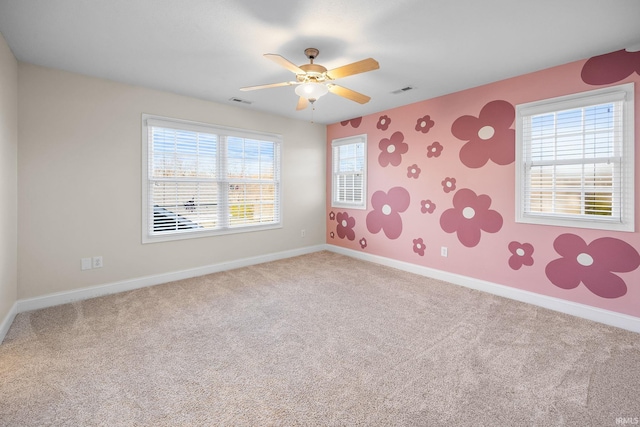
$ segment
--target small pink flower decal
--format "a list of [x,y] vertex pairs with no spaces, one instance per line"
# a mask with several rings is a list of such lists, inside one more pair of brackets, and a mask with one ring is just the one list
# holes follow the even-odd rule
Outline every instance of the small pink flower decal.
[[413,252],[416,253],[421,256],[424,256],[425,246],[425,245],[422,238],[417,238],[419,239],[413,239]]
[[640,74],[640,51],[627,51],[623,49],[606,54],[593,57],[587,60],[582,69],[581,73],[581,77],[584,82],[591,85],[602,85],[616,83],[630,76],[634,73]]
[[341,124],[342,126],[346,126],[350,124],[353,128],[357,128],[360,126],[362,119],[362,117],[358,117],[348,120],[342,121]]
[[640,255],[634,247],[624,241],[610,237],[599,238],[588,244],[579,236],[568,233],[558,236],[554,242],[553,247],[561,257],[550,262],[545,269],[546,276],[554,285],[564,289],[575,289],[581,282],[594,294],[603,298],[617,298],[626,294],[627,286],[623,279],[612,272],[630,272],[640,267]]
[[523,265],[528,266],[533,265],[534,261],[532,255],[534,249],[532,245],[528,243],[520,243],[516,241],[509,242],[508,248],[512,255],[511,256],[508,262],[510,267],[515,270],[519,270]]
[[369,212],[366,218],[367,229],[372,233],[376,234],[382,229],[387,238],[392,239],[396,239],[401,235],[403,226],[400,213],[406,211],[410,203],[410,194],[405,188],[399,187],[395,187],[390,189],[388,193],[381,191],[377,191],[372,195],[371,202],[373,210]]
[[502,216],[496,211],[489,209],[491,202],[491,198],[486,195],[477,195],[474,191],[464,188],[457,191],[453,198],[453,207],[444,211],[440,218],[440,223],[441,227],[445,232],[450,233],[456,232],[458,240],[466,247],[474,247],[479,243],[481,236],[481,231],[492,233],[498,232],[502,228],[503,220]]
[[387,115],[383,115],[382,117],[381,115],[377,123],[377,128],[381,130],[387,130],[391,122],[391,120]]
[[335,214],[332,210],[329,214],[329,218],[331,221],[335,220]]
[[337,214],[337,220],[338,224],[336,229],[338,236],[342,239],[346,237],[349,240],[353,241],[355,238],[355,232],[353,228],[356,222],[354,217],[350,217],[347,212],[342,212]]
[[455,190],[456,188],[456,178],[446,177],[442,182],[441,180],[441,184],[445,193],[448,193]]
[[427,133],[434,125],[435,123],[430,117],[430,115],[426,115],[421,118],[418,118],[416,123],[415,130],[423,133]]
[[419,176],[421,172],[421,170],[416,163],[407,168],[407,177],[417,179]]
[[439,157],[442,151],[443,151],[443,146],[438,142],[436,141],[427,147],[427,156],[428,158],[435,157]]
[[506,165],[515,161],[515,130],[510,128],[515,118],[515,108],[508,101],[497,100],[487,103],[482,109],[478,117],[466,115],[456,119],[451,128],[452,134],[459,139],[467,142],[460,150],[459,157],[463,164],[470,168],[478,168],[483,166],[490,160],[499,165]]
[[365,238],[361,238],[359,241],[359,243],[362,249],[365,249],[367,246],[367,242]]
[[409,144],[403,143],[404,135],[399,131],[392,134],[391,138],[383,138],[379,143],[379,148],[381,152],[378,158],[379,164],[383,167],[390,165],[397,166],[402,162],[402,155],[408,152]]
[[331,239],[335,238],[335,234],[332,230],[332,232],[330,232],[330,238],[333,238]]
[[436,208],[436,204],[431,201],[432,200],[426,199],[428,200],[422,200],[421,203],[421,212],[424,213],[428,213],[430,214],[434,212]]

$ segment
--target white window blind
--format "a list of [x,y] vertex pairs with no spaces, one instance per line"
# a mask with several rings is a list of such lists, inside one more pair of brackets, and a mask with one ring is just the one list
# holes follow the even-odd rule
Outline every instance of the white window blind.
[[633,86],[624,85],[624,87],[610,88],[544,102],[538,102],[518,107],[517,142],[518,186],[517,205],[518,221],[536,223],[628,231],[633,229]]
[[144,115],[143,119],[144,149],[145,154],[143,184],[143,242],[148,242],[252,230],[279,226],[281,214],[280,193],[280,142],[278,136],[256,134],[251,132],[177,120],[160,118]]
[[339,139],[332,141],[332,206],[359,209],[366,209],[366,139],[366,134],[357,136]]

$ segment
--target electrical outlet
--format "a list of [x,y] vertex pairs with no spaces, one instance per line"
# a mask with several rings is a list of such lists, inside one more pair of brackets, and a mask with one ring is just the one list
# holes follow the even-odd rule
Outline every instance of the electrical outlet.
[[443,257],[447,257],[448,255],[448,248],[443,246],[442,248],[441,246],[441,256]]
[[306,231],[307,230],[303,229],[301,231],[301,236],[302,238],[306,237]]
[[82,258],[81,261],[81,270],[85,270],[92,269],[92,258]]
[[102,256],[94,256],[92,259],[92,267],[95,268],[102,268],[103,266],[103,260]]

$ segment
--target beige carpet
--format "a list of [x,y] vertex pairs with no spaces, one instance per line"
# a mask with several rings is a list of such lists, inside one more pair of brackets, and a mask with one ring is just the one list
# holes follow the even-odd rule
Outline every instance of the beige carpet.
[[615,426],[623,418],[640,417],[640,335],[328,252],[318,253],[17,315],[0,350],[0,425],[5,426],[299,426],[555,426]]

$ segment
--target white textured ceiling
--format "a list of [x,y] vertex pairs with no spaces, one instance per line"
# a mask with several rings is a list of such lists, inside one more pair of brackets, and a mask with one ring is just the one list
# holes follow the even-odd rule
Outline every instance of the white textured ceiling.
[[[373,56],[380,64],[379,70],[340,79],[336,83],[373,97],[364,106],[329,93],[316,102],[313,120],[319,123],[332,123],[427,99],[522,74],[640,44],[640,0],[297,0],[0,0],[0,30],[18,60],[30,63],[172,92],[230,105],[259,110],[302,120],[312,120],[311,109],[296,112],[297,97],[292,86],[246,92],[239,91],[239,87],[292,80],[296,76],[263,57],[263,53],[277,53],[299,65],[309,62],[303,52],[306,47],[317,47],[321,52],[316,61],[329,69]],[[411,85],[414,89],[397,95],[391,92]],[[249,101],[250,105],[229,101],[234,97]]]

